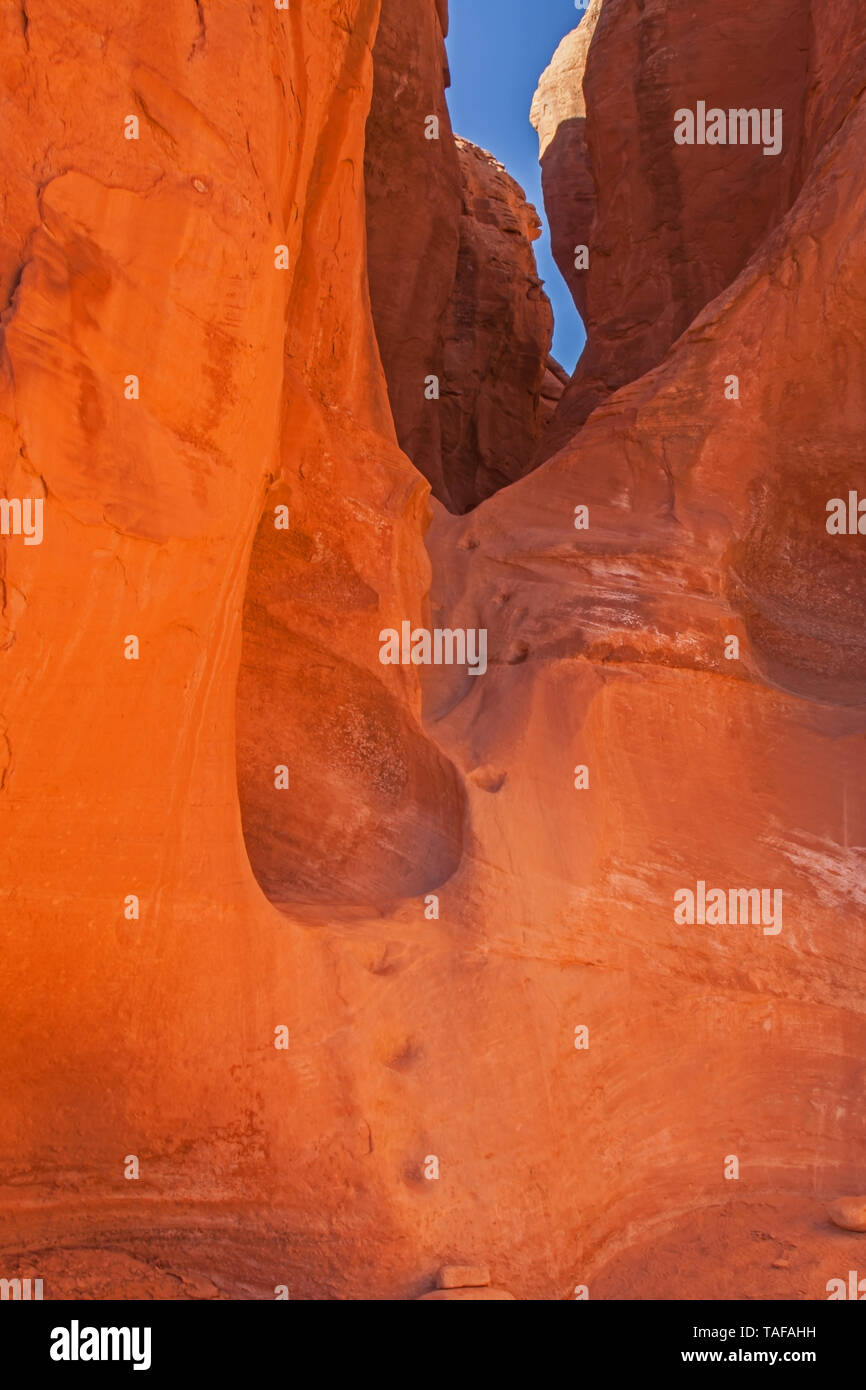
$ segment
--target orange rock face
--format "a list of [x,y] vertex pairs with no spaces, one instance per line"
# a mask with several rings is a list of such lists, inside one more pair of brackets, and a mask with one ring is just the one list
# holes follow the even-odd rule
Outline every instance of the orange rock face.
[[[841,1195],[863,1191],[864,905],[866,698],[863,555],[866,278],[862,173],[866,131],[866,52],[855,4],[726,5],[697,24],[684,0],[640,14],[630,0],[603,0],[589,53],[559,83],[565,122],[583,119],[595,200],[586,301],[595,377],[578,375],[558,411],[559,452],[465,516],[450,516],[397,440],[428,350],[405,336],[413,251],[396,271],[391,346],[376,307],[372,201],[396,174],[372,134],[404,96],[412,121],[441,108],[443,5],[413,6],[417,50],[404,61],[428,88],[399,92],[396,9],[383,10],[392,70],[376,66],[378,3],[356,0],[280,12],[246,0],[137,16],[28,0],[27,15],[2,11],[3,92],[11,130],[1,149],[0,496],[43,506],[39,541],[3,511],[0,718],[0,1064],[0,1252],[4,1277],[43,1277],[46,1297],[402,1299],[821,1298],[863,1256],[857,1202]],[[528,468],[534,443],[527,400],[552,400],[543,337],[479,391],[470,376],[502,279],[494,262],[509,213],[525,231],[509,237],[529,285],[528,229],[502,175],[473,149],[460,156],[474,194],[419,301],[425,339],[454,351],[474,419],[513,370],[526,446],[499,475],[464,464],[452,477],[483,492]],[[774,161],[756,150],[674,145],[673,111],[704,101],[783,108],[791,142]],[[486,668],[383,662],[382,632],[486,631]],[[480,267],[463,346],[428,320],[457,312],[449,266],[463,244]],[[410,243],[439,256],[435,219],[419,212]],[[437,185],[452,228],[454,169]],[[557,104],[550,98],[544,128],[557,148]]]
[[[792,100],[797,190],[730,280],[650,371],[611,396],[555,458],[458,525],[438,516],[432,542],[438,611],[489,625],[491,678],[464,693],[443,678],[431,704],[440,741],[467,776],[478,864],[510,867],[496,934],[502,956],[522,959],[530,979],[568,958],[568,982],[550,988],[579,1031],[580,1083],[558,1054],[548,1098],[583,1181],[571,1196],[582,1212],[583,1278],[593,1297],[821,1297],[858,1246],[828,1227],[821,1199],[847,1189],[862,1171],[862,1120],[856,1098],[865,1042],[859,969],[866,806],[864,794],[864,535],[828,532],[828,501],[862,494],[864,247],[858,168],[866,135],[863,32],[851,7],[834,12],[810,56],[835,125],[810,114],[808,163]],[[681,61],[684,87],[672,87],[647,158],[684,158],[680,197],[736,202],[743,150],[733,151],[727,184],[711,148],[674,151],[668,113],[696,98],[692,63]],[[779,892],[785,922],[729,914],[730,890],[761,885]],[[687,6],[667,7],[671,43],[662,64],[691,51]],[[678,899],[724,892],[726,915],[675,915]],[[636,142],[635,122],[623,112],[604,121],[607,139]],[[739,62],[720,64],[713,90],[742,92]],[[540,1179],[544,1192],[568,1188],[563,1151]],[[619,222],[622,258],[646,253],[627,218]],[[611,61],[597,30],[583,88],[593,91],[593,64]],[[763,8],[754,28],[739,15],[738,42],[756,40],[768,15]],[[629,5],[605,4],[598,26],[624,23]],[[607,81],[605,101],[630,99],[632,88]],[[837,99],[830,99],[829,52],[837,54]],[[529,1132],[544,1123],[532,1103],[522,1116]],[[630,177],[639,187],[647,174],[636,155]],[[796,55],[781,49],[779,73],[783,79]],[[556,1149],[552,1132],[537,1154]]]
[[[383,620],[420,619],[430,566],[422,543],[427,486],[397,448],[369,310],[364,259],[363,153],[378,5],[364,1],[286,12],[245,4],[113,18],[95,3],[64,12],[33,0],[26,15],[2,11],[5,100],[16,121],[4,143],[2,430],[3,495],[44,500],[44,542],[3,539],[2,984],[6,1013],[1,1153],[4,1273],[24,1249],[42,1254],[47,1297],[165,1295],[162,1252],[171,1244],[171,1296],[272,1296],[275,1286],[350,1290],[350,1261],[320,1267],[299,1249],[286,1266],[283,1224],[252,1215],[289,1207],[321,1181],[332,1192],[300,1244],[316,1243],[344,1205],[336,1153],[369,1153],[370,1130],[352,1093],[355,1064],[339,967],[322,939],[271,907],[253,872],[275,898],[373,896],[388,862],[390,895],[425,886],[449,868],[460,842],[460,793],[443,757],[420,732],[417,672],[379,666],[377,634]],[[305,772],[318,740],[343,778],[342,803],[326,803],[333,772],[314,782]],[[361,979],[385,980],[400,955],[383,940],[357,968]],[[274,772],[285,765],[304,808],[285,815]],[[327,820],[340,823],[340,853],[330,859]],[[370,795],[345,795],[357,769]],[[379,806],[391,818],[384,838],[373,826]],[[290,507],[290,530],[275,529],[279,506]]]

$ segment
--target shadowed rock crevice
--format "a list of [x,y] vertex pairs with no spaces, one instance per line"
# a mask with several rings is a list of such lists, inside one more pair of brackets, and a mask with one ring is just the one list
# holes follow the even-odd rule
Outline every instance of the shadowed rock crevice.
[[[452,134],[443,92],[448,79],[444,45],[448,7],[440,5],[436,14],[424,0],[385,0],[374,55],[374,96],[366,130],[365,165],[369,278],[372,309],[398,440],[441,502],[452,512],[463,513],[530,470],[541,433],[562,391],[564,372],[550,357],[554,316],[537,271],[532,245],[542,226],[521,188],[491,154]],[[431,115],[440,123],[436,138],[429,138]]]
[[525,202],[523,191],[494,157],[468,141],[456,139],[462,179],[462,204],[457,268],[445,320],[444,365],[440,410],[444,501],[451,511],[463,513],[528,472],[547,409],[541,389],[554,396],[561,393],[561,368],[548,356],[553,334],[553,312],[537,273],[532,244],[542,233],[536,210]]
[[[311,901],[373,904],[422,895],[439,887],[460,864],[464,796],[455,772],[400,706],[368,672],[285,630],[252,605],[247,608],[245,687],[249,690],[258,675],[257,696],[271,683],[292,694],[290,709],[279,700],[248,706],[239,718],[238,773],[246,843],[251,864],[262,889],[275,904]],[[261,760],[262,748],[286,747],[291,779],[289,791],[276,790],[272,767]]]

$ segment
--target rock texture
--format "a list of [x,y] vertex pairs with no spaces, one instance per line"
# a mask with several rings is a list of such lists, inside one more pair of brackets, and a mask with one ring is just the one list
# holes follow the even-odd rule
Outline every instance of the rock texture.
[[438,408],[441,424],[443,483],[447,494],[441,497],[452,512],[466,512],[500,488],[522,476],[530,468],[542,421],[542,387],[549,401],[558,381],[555,368],[547,369],[554,317],[537,272],[531,243],[541,235],[541,222],[520,187],[493,156],[464,140],[457,139],[463,194],[457,271],[446,317],[442,393]]
[[[552,454],[612,391],[652,369],[698,313],[731,283],[791,205],[802,184],[809,130],[805,104],[820,60],[813,28],[813,0],[771,0],[746,22],[722,0],[703,5],[699,23],[686,20],[682,4],[644,6],[641,0],[594,0],[583,22],[560,46],[537,91],[531,118],[539,132],[545,201],[551,223],[554,252],[587,328],[588,344],[541,453]],[[768,158],[755,146],[679,146],[673,142],[674,112],[703,101],[710,107],[784,110],[782,154]],[[589,269],[575,270],[574,246],[589,246]]]
[[[0,1066],[0,1269],[45,1280],[45,1298],[274,1298],[464,1301],[593,1298],[818,1298],[862,1258],[862,1234],[826,1220],[830,1203],[863,1189],[866,666],[864,536],[826,533],[826,500],[866,492],[866,207],[866,44],[855,0],[774,5],[644,5],[605,0],[586,65],[587,147],[610,150],[609,170],[592,160],[599,232],[625,269],[596,264],[614,307],[590,297],[607,365],[602,403],[549,461],[461,518],[449,514],[398,445],[366,287],[364,170],[379,4],[358,0],[274,10],[251,2],[119,11],[34,1],[0,15],[7,138],[0,149],[0,463],[3,496],[45,500],[44,543],[2,538],[0,728]],[[671,107],[714,92],[744,99],[751,71],[761,105],[790,101],[793,148],[753,187],[741,154],[721,166],[710,149],[671,153]],[[380,665],[379,631],[404,621],[488,629],[489,670]],[[677,923],[673,895],[700,883],[783,892],[781,930]],[[445,15],[432,2],[404,13],[395,43],[434,82]],[[485,1262],[498,1284],[430,1291],[432,1270]],[[609,330],[644,269],[659,278],[637,321]],[[140,139],[124,139],[125,115],[138,116]]]
[[834,1224],[845,1230],[860,1232],[866,1232],[866,1198],[860,1197],[846,1197],[838,1200],[831,1205],[829,1209],[830,1218]]
[[488,1287],[491,1282],[489,1269],[485,1267],[459,1266],[446,1266],[441,1269],[437,1277],[437,1288],[442,1289],[473,1288]]
[[[342,974],[375,988],[402,964],[390,936],[344,952],[269,905],[252,868],[274,898],[381,898],[428,886],[460,857],[461,792],[443,757],[422,733],[417,671],[379,666],[377,632],[384,621],[421,620],[430,564],[423,547],[427,486],[397,447],[368,304],[362,169],[378,4],[364,0],[280,12],[254,4],[126,9],[107,26],[102,4],[64,8],[30,0],[25,14],[7,6],[0,17],[7,135],[0,158],[5,213],[1,242],[0,458],[3,496],[45,499],[44,544],[3,538],[0,742],[2,1069],[15,1080],[0,1103],[3,1273],[36,1259],[49,1296],[269,1297],[284,1282],[302,1297],[363,1290],[345,1254],[318,1264],[311,1248],[346,1221],[399,1246],[391,1198],[345,1205],[348,1168],[385,1142],[362,1115],[353,1075],[372,1066],[361,1033],[345,1032],[358,1003]],[[366,1291],[408,1288],[380,1270]],[[305,1233],[290,1213],[298,1201],[312,1214]],[[275,789],[276,766],[288,766],[291,792]],[[384,1030],[378,1040],[396,1058],[403,1043]],[[274,529],[279,505],[290,506],[290,530]],[[125,397],[128,374],[139,376],[140,399]],[[289,1027],[291,1051],[275,1050],[280,1028]]]
[[490,1272],[486,1267],[454,1266],[446,1266],[441,1269],[437,1277],[437,1287],[434,1291],[421,1295],[417,1301],[516,1301],[511,1293],[490,1286]]
[[[365,159],[369,272],[373,313],[398,438],[402,447],[431,484],[434,494],[453,512],[465,512],[530,468],[540,432],[560,394],[558,371],[546,367],[553,333],[552,311],[537,273],[532,243],[540,234],[540,220],[519,186],[491,154],[452,134],[442,87],[444,26],[427,0],[385,0],[376,44],[374,98],[368,122]],[[425,138],[425,120],[432,114],[439,122],[438,139]]]
[[[444,377],[445,322],[457,272],[463,191],[460,164],[444,93],[448,80],[444,40],[448,27],[447,0],[435,5],[428,0],[383,0],[374,51],[375,75],[372,102],[366,129],[364,168],[366,195],[367,260],[373,317],[399,443],[442,500],[448,497],[439,408],[424,395],[428,376]],[[427,139],[429,115],[439,122],[438,139]]]
[[458,1288],[443,1290],[437,1290],[421,1296],[417,1301],[514,1301],[514,1295],[502,1290],[490,1288],[471,1288]]
[[[651,129],[629,103],[641,83],[616,81],[609,37],[636,17],[628,0],[605,2],[585,75],[589,128],[633,152],[626,176],[614,161],[608,198],[619,197],[620,220],[596,218],[627,269],[649,253],[634,225],[642,191],[664,157],[683,159],[671,233],[689,246],[688,273],[711,296],[724,267],[729,279],[667,350],[661,337],[652,348],[652,371],[632,334],[634,382],[609,397],[557,456],[457,525],[439,512],[431,538],[438,614],[488,625],[492,672],[479,687],[440,674],[428,693],[431,727],[469,783],[472,860],[460,879],[484,920],[496,919],[496,948],[485,957],[492,996],[507,997],[488,972],[522,963],[524,979],[548,976],[559,1024],[544,1095],[522,1112],[523,1132],[541,1133],[548,1104],[575,1142],[566,1162],[552,1134],[535,1149],[533,1173],[556,1207],[568,1188],[581,1217],[579,1279],[596,1298],[826,1297],[826,1282],[855,1266],[859,1240],[822,1222],[822,1203],[862,1179],[864,1131],[859,1100],[866,1035],[862,957],[866,806],[861,768],[866,750],[865,535],[828,535],[826,501],[863,487],[866,366],[866,244],[859,170],[866,141],[866,39],[855,6],[811,7],[812,39],[801,52],[802,9],[785,39],[773,8],[726,7],[736,52],[709,43],[718,102],[742,90],[747,48],[765,65],[754,99],[787,106],[793,147],[725,237],[755,239],[726,262],[710,207],[741,206],[742,150],[722,168],[710,149],[673,153],[669,111],[696,96],[691,6],[646,7],[666,27],[655,67],[680,73]],[[777,887],[784,895],[784,927],[677,925],[674,894],[699,883]],[[589,1048],[565,1057],[566,1022],[588,1027]],[[507,1093],[518,1083],[500,1055],[496,1088]],[[623,42],[615,71],[642,71]],[[575,508],[588,506],[588,530],[575,530]],[[587,769],[588,788],[575,790],[574,769]],[[725,393],[730,374],[739,377],[739,400]],[[731,1157],[739,1161],[739,1180],[724,1177]],[[657,242],[658,274],[671,264]],[[787,86],[803,63],[802,89]],[[552,982],[564,960],[568,984]]]
[[539,420],[543,434],[545,427],[554,416],[565,389],[570,380],[568,373],[552,356],[548,356],[542,381]]

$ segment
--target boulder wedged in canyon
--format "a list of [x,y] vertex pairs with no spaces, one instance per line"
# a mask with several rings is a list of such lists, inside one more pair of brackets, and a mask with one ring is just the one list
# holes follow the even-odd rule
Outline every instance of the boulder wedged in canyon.
[[[443,88],[445,25],[427,0],[384,0],[380,27],[374,50],[375,82],[365,153],[368,259],[372,308],[399,444],[431,484],[434,495],[453,512],[465,512],[530,468],[541,430],[560,394],[558,373],[547,365],[553,330],[552,312],[537,272],[532,244],[540,234],[541,222],[519,185],[490,153],[452,134]],[[437,138],[427,138],[429,117],[439,121]]]
[[539,418],[542,431],[553,417],[564,392],[570,380],[569,374],[554,357],[548,356],[545,366],[541,389],[540,412]]
[[[449,1300],[567,1298],[825,1298],[827,1281],[857,1266],[863,1235],[831,1223],[829,1205],[863,1189],[865,682],[862,536],[827,535],[825,502],[864,485],[864,55],[853,6],[814,5],[805,126],[790,206],[649,370],[610,396],[554,459],[458,519],[428,503],[428,485],[398,447],[367,297],[362,169],[378,5],[354,0],[281,14],[243,3],[105,23],[96,3],[69,12],[28,0],[28,23],[3,10],[3,79],[19,121],[0,154],[4,192],[0,457],[5,495],[45,497],[43,545],[4,537],[0,762],[3,1100],[0,1104],[0,1245],[3,1273],[42,1276],[46,1298],[212,1298],[423,1299],[438,1268],[489,1266],[497,1285],[440,1291]],[[488,671],[380,665],[378,631],[406,621],[488,629]],[[681,925],[673,895],[700,883],[783,893],[781,927]],[[634,136],[635,49],[624,44],[613,112],[639,181],[656,145]],[[686,73],[695,42],[686,6],[672,5],[662,34]],[[729,24],[760,41],[766,11],[737,0]],[[798,26],[765,55],[768,77],[794,62]],[[707,189],[693,171],[681,191],[706,207]],[[140,142],[123,140],[126,111],[140,117]],[[417,14],[441,36],[442,5]],[[124,398],[126,374],[140,375],[140,400]]]

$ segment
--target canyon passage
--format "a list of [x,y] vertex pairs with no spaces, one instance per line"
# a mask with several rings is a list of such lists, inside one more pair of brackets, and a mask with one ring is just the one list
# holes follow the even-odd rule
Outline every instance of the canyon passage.
[[[866,1190],[864,906],[866,705],[865,536],[828,532],[828,503],[866,488],[866,26],[858,0],[675,1],[595,0],[551,56],[532,102],[553,251],[588,332],[573,375],[551,356],[553,315],[534,260],[541,220],[501,161],[452,129],[447,102],[447,0],[215,0],[61,6],[33,0],[0,10],[5,137],[0,147],[0,494],[42,503],[40,544],[10,530],[0,541],[0,1065],[0,1273],[43,1280],[46,1299],[272,1299],[284,1287],[294,1300],[659,1299],[823,1299],[863,1263],[858,1214]],[[784,898],[784,930],[707,930],[674,921],[674,893],[694,884],[757,885]],[[675,142],[674,113],[704,109],[783,111],[781,149]],[[418,630],[486,634],[483,679],[458,664],[382,664],[379,633]],[[489,1272],[489,1283],[437,1287],[453,1267]]]

